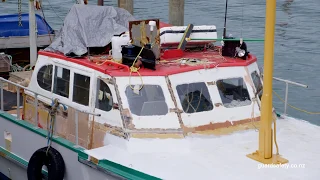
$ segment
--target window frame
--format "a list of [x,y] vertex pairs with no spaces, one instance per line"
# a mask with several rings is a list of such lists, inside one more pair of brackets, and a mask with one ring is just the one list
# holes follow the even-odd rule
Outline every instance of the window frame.
[[[69,70],[71,70],[70,74],[71,73],[70,78],[70,80],[71,78],[70,83],[72,83],[72,87],[71,85],[69,91],[70,91],[69,98],[71,102],[76,104],[78,105],[91,107],[92,101],[91,99],[92,95],[92,89],[91,89],[93,81],[92,79],[97,79],[92,76],[92,73],[83,72],[79,69],[76,69],[74,68]],[[76,102],[73,100],[74,90],[74,80],[75,74],[80,74],[78,75],[86,76],[90,78],[89,90],[89,94],[88,105],[84,105],[80,103]],[[95,92],[94,94],[96,94]],[[95,106],[94,104],[93,106]]]
[[[260,101],[261,101],[263,90],[263,83],[262,78],[257,71],[258,70],[255,70],[251,72],[250,75],[251,78],[253,83],[254,87],[255,90],[254,95],[258,97]],[[253,73],[256,73],[258,75],[260,82],[260,83],[262,87],[260,91],[258,91],[257,86],[256,88],[255,82],[252,77]],[[261,99],[259,95],[260,94],[261,91]]]
[[[62,98],[70,99],[70,94],[71,88],[70,84],[71,86],[72,69],[67,67],[62,64],[58,64],[58,63],[54,65],[53,74],[53,79],[52,84],[53,84],[51,89],[51,93]],[[65,97],[55,93],[54,90],[55,79],[56,73],[55,75],[56,71],[56,68],[57,66],[61,68],[69,70],[69,90],[68,97]]]
[[[39,88],[47,92],[50,92],[51,93],[53,89],[54,80],[53,80],[55,73],[54,75],[55,71],[55,65],[52,63],[46,63],[48,64],[43,64],[38,70],[36,76],[36,81]],[[43,67],[47,66],[47,67],[51,65],[52,66],[52,70],[51,81],[51,86],[50,91],[47,90],[40,86],[39,82],[38,81],[38,76],[40,71]]]
[[[253,104],[252,96],[251,98],[250,93],[248,87],[249,87],[245,80],[245,78],[241,76],[237,76],[235,77],[227,77],[223,79],[224,78],[219,78],[215,80],[215,85],[217,89],[218,95],[218,96],[220,99],[221,103],[223,106],[224,107],[228,109],[238,108],[250,106]],[[246,87],[248,94],[251,103],[247,105],[234,107],[227,107],[223,104],[225,104],[222,99],[220,93],[219,87],[217,85],[218,81],[223,80],[231,79],[235,79],[237,78],[241,78],[246,86]]]
[[[125,87],[124,91],[123,91],[126,98],[127,103],[128,105],[128,107],[132,115],[133,114],[135,116],[139,117],[143,117],[160,116],[166,116],[170,113],[169,108],[169,107],[166,96],[165,95],[163,88],[161,84],[133,84],[124,86]],[[132,112],[129,101],[129,99],[126,92],[127,88],[131,88],[132,86],[136,86],[134,85],[147,86],[159,86],[161,89],[162,94],[164,99],[165,105],[166,103],[167,110],[165,114],[157,115],[141,115],[141,111],[142,112],[141,110],[140,115],[138,115]],[[138,96],[134,96],[137,97],[143,97],[140,95],[136,95]],[[141,109],[143,107],[142,105]],[[147,100],[146,102],[148,102]]]
[[[99,84],[99,88],[97,88],[97,90],[95,93],[95,99],[94,108],[98,109],[105,112],[109,112],[113,110],[114,96],[113,98],[112,88],[111,90],[112,86],[110,89],[110,85],[103,80],[103,78],[96,77],[95,80],[96,78],[96,87],[98,87],[98,83]],[[111,97],[111,108],[110,110],[106,110],[102,109],[99,107],[97,107],[97,103],[99,103],[99,91],[101,86],[100,86],[99,82],[102,82],[106,84],[109,89]]]
[[[192,82],[188,83],[188,82],[180,84],[176,84],[175,89],[177,95],[176,99],[179,100],[180,105],[182,109],[183,113],[190,114],[203,113],[213,111],[215,109],[213,100],[212,95],[210,92],[210,88],[208,87],[207,82],[203,81],[199,81],[195,82]],[[195,84],[197,83],[204,83],[204,84],[207,89],[207,91],[210,97],[210,99],[209,99],[212,105],[212,109],[204,111],[194,112],[190,113],[185,111],[183,107],[183,105],[179,95],[178,88],[177,90],[178,86],[188,84]]]

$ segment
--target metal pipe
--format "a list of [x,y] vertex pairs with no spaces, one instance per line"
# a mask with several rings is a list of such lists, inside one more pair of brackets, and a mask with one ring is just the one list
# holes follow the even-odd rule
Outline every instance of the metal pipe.
[[17,87],[17,118],[19,121],[20,117],[20,89],[21,88]]
[[272,78],[275,79],[275,80],[287,83],[295,85],[306,88],[308,88],[308,85],[306,85],[299,83],[288,80],[283,79],[275,77]]
[[76,145],[79,145],[78,140],[78,112],[79,111],[75,110],[75,127],[76,125],[75,130],[75,139]]
[[4,81],[0,80],[1,90],[1,111],[4,111],[3,96],[3,82]]
[[[5,79],[1,77],[0,78],[1,83],[3,81],[8,83],[11,84],[15,85],[15,86],[26,90],[29,91],[35,95],[39,95],[46,98],[51,99],[52,99],[52,97],[48,97],[48,96],[41,95],[37,93],[36,92],[29,89],[28,88],[18,84]],[[70,104],[66,103],[61,103],[59,104],[63,104],[67,106],[75,109],[80,112],[96,116],[101,116],[101,114],[99,114],[92,112],[88,111],[75,108],[75,107]]]

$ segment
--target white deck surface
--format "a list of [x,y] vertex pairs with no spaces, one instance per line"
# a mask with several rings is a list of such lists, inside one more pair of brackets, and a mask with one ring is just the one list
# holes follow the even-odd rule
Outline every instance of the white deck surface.
[[311,124],[307,122],[287,117],[287,118],[277,120],[277,137],[280,153],[283,157],[289,160],[289,163],[281,166],[262,167],[263,165],[246,157],[246,154],[256,151],[258,147],[258,132],[254,130],[245,131],[223,136],[199,136],[189,137],[183,140],[166,139],[168,140],[146,139],[142,140],[138,139],[131,139],[126,148],[121,148],[120,146],[110,145],[100,148],[87,151],[87,153],[99,159],[107,159],[118,163],[163,179],[172,179],[177,180],[184,179],[209,179],[247,179],[264,179],[268,180],[272,179],[291,180],[295,179],[320,180],[320,127]]

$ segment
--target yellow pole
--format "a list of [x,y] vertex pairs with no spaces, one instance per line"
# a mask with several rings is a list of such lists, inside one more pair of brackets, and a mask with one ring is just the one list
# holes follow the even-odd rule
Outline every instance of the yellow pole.
[[288,162],[287,160],[282,158],[278,155],[273,155],[273,139],[272,122],[273,118],[272,113],[272,85],[273,75],[274,53],[274,36],[275,32],[276,10],[276,0],[266,0],[266,10],[265,31],[264,54],[264,65],[263,88],[263,92],[261,106],[261,119],[259,133],[259,150],[254,153],[248,155],[248,157],[263,163],[269,164],[270,163],[284,163]]

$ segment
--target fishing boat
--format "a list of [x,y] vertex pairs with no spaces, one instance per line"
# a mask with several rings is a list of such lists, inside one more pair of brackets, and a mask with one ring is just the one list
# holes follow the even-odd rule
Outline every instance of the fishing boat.
[[[29,50],[30,46],[29,37],[29,14],[24,13],[22,14],[17,14],[1,15],[0,18],[0,52],[3,52],[12,57],[12,63],[24,63],[29,62],[30,57]],[[50,45],[54,38],[55,32],[46,21],[44,18],[37,14],[36,13],[35,18],[37,29],[37,36],[36,43],[38,50],[45,48]]]
[[[275,0],[267,2],[264,75],[259,70],[256,56],[250,53],[245,39],[237,39],[226,35],[224,30],[222,46],[217,45],[218,35],[215,25],[189,26],[174,26],[161,22],[157,19],[137,20],[125,10],[107,6],[101,7],[85,5],[74,5],[65,19],[61,32],[49,47],[38,52],[38,58],[28,85],[24,86],[1,78],[0,82],[14,84],[17,88],[17,102],[16,111],[5,112],[3,105],[3,85],[1,90],[0,132],[4,132],[4,137],[0,139],[0,173],[11,179],[52,179],[56,180],[119,179],[266,179],[274,178],[285,179],[317,179],[319,174],[315,160],[319,155],[319,147],[313,143],[320,139],[319,133],[320,127],[282,115],[279,118],[272,108],[272,88],[273,44],[275,13]],[[92,19],[99,19],[99,23],[92,24]],[[23,103],[20,103],[20,91],[23,95]],[[89,16],[81,12],[91,12]],[[279,154],[280,148],[284,158]],[[277,147],[275,152],[273,144]]]

